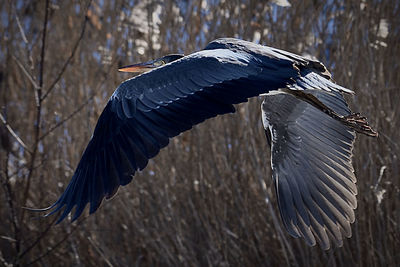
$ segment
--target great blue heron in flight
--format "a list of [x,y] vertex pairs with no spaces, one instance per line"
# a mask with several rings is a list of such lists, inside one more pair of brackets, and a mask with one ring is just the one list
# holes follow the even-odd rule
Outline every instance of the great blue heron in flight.
[[209,118],[222,114],[235,112],[234,104],[245,102],[252,96],[266,95],[261,107],[264,130],[270,133],[272,176],[274,181],[281,217],[287,231],[294,237],[303,237],[309,246],[318,243],[325,249],[330,248],[330,239],[340,247],[343,242],[342,236],[351,237],[351,224],[355,219],[354,210],[357,205],[356,179],[351,162],[355,131],[374,136],[378,134],[369,127],[365,118],[351,112],[342,94],[354,92],[335,83],[323,63],[281,50],[231,38],[222,38],[211,42],[201,51],[188,55],[170,55],[151,61],[122,68],[121,71],[137,72],[145,70],[149,71],[123,82],[113,93],[99,119],[88,145],[66,190],[50,208],[52,214],[64,208],[57,222],[61,222],[76,206],[72,220],[76,220],[90,202],[90,213],[95,213],[104,198],[110,198],[116,193],[119,186],[129,184],[136,171],[145,169],[149,159],[155,157],[163,147],[167,146],[170,138],[176,136]]

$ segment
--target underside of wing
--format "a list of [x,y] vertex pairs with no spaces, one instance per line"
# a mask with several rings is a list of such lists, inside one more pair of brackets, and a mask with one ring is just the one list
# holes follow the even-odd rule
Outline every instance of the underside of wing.
[[[310,104],[285,93],[266,96],[262,106],[264,128],[269,128],[272,137],[271,158],[272,169],[281,217],[288,232],[295,237],[303,237],[309,245],[314,245],[317,241],[323,249],[329,249],[331,239],[338,247],[343,245],[343,236],[351,237],[351,229],[350,225],[355,219],[354,210],[357,206],[356,196],[357,192],[356,179],[352,165],[352,150],[355,137],[354,131]],[[344,115],[351,114],[346,103],[340,93],[307,90],[322,102],[339,114]]]

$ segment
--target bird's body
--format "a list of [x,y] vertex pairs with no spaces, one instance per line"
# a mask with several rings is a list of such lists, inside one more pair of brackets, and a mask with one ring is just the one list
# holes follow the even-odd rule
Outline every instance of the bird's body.
[[342,235],[351,236],[350,223],[354,221],[354,210],[356,206],[356,181],[351,163],[352,149],[356,130],[371,135],[376,134],[367,125],[365,119],[357,115],[352,115],[341,93],[353,92],[334,83],[323,64],[288,52],[236,39],[222,38],[212,42],[203,50],[187,56],[172,55],[144,64],[133,65],[123,70],[133,70],[151,65],[155,69],[123,82],[114,92],[99,119],[92,137],[65,192],[51,208],[53,213],[65,208],[58,221],[62,220],[76,207],[73,220],[80,216],[86,205],[90,202],[90,213],[95,212],[104,198],[112,197],[120,185],[129,184],[135,172],[146,167],[149,159],[157,155],[162,148],[168,145],[170,139],[211,117],[236,111],[233,104],[246,102],[248,98],[265,94],[265,99],[262,105],[263,122],[265,130],[271,131],[272,171],[278,197],[279,208],[286,228],[294,237],[304,237],[308,244],[313,245],[318,241],[324,249],[329,248],[329,238],[341,245]]

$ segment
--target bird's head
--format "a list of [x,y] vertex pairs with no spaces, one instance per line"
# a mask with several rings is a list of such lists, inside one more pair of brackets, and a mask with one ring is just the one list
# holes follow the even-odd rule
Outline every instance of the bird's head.
[[126,72],[141,73],[146,72],[152,69],[160,67],[166,64],[181,58],[185,56],[181,54],[170,54],[157,59],[142,63],[140,63],[123,67],[119,68],[118,70],[122,72]]

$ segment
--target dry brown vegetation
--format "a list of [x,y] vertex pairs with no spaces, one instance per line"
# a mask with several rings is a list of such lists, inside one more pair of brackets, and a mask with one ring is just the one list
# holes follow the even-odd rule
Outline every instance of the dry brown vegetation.
[[[400,5],[399,1],[320,1],[290,1],[293,6],[283,7],[270,2],[262,4],[257,1],[134,1],[4,1],[0,1],[0,138],[0,265],[71,266],[159,266],[258,266],[294,265],[305,266],[396,266],[400,260],[400,177],[399,173],[400,141]],[[56,200],[68,183],[93,130],[97,119],[109,96],[120,82],[130,76],[116,72],[118,66],[177,52],[189,53],[204,47],[206,43],[216,38],[233,36],[318,58],[328,66],[337,82],[356,91],[356,96],[348,96],[351,107],[367,116],[380,135],[377,139],[359,136],[354,151],[354,162],[359,187],[357,220],[353,226],[353,237],[345,241],[343,247],[324,252],[318,247],[307,247],[303,241],[291,238],[273,219],[278,213],[271,179],[269,154],[260,119],[260,98],[238,106],[238,113],[212,119],[177,137],[127,186],[120,189],[112,201],[105,202],[95,214],[83,218],[72,224],[67,222],[51,227],[55,217],[39,219],[21,207],[43,207]],[[266,182],[266,192],[260,185],[260,178]],[[271,201],[265,203],[265,191]]]

